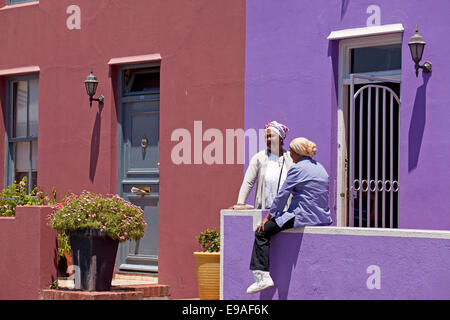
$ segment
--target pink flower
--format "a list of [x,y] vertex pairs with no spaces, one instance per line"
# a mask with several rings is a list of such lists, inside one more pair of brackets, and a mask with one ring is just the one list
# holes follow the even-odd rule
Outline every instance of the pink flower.
[[123,240],[126,238],[123,236],[121,236],[120,239]]

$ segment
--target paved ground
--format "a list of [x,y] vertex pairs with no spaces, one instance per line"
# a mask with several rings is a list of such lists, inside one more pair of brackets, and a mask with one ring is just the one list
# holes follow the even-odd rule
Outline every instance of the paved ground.
[[[158,284],[158,277],[153,275],[147,276],[148,275],[128,274],[116,274],[114,279],[112,281],[112,285],[130,285],[153,284]],[[62,288],[73,289],[74,287],[74,280],[70,280],[66,278],[58,278],[58,286]],[[175,299],[176,300],[201,300],[197,297],[193,297],[189,298]]]
[[[151,284],[158,284],[158,277],[156,276],[137,275],[133,274],[116,274],[115,278],[111,281],[113,286],[118,285],[130,285]],[[58,287],[72,289],[74,288],[74,279],[60,278],[58,280]]]

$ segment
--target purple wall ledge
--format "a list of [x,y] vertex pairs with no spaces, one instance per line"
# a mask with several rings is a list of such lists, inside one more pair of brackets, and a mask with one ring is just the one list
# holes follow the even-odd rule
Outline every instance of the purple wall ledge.
[[273,237],[271,248],[271,273],[275,286],[254,295],[246,295],[246,288],[254,281],[249,266],[254,235],[253,231],[267,212],[259,210],[249,210],[243,211],[221,210],[221,300],[259,300],[358,299],[450,299],[450,231],[403,229],[350,228],[338,227],[309,227],[287,230]]

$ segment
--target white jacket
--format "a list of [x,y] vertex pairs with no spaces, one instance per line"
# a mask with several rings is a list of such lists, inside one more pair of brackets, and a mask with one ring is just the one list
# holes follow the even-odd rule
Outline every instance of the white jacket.
[[[271,209],[269,208],[265,208],[265,175],[268,159],[268,149],[259,152],[253,156],[247,169],[244,178],[243,182],[241,186],[237,203],[245,204],[246,201],[256,181],[257,182],[256,189],[255,201],[254,206],[257,209]],[[293,161],[291,157],[289,152],[283,150],[283,155],[287,170],[293,165]]]

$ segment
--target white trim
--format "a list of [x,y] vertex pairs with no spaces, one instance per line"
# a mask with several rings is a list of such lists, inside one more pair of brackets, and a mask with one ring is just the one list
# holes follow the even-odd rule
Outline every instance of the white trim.
[[[373,34],[367,37],[345,38],[339,42],[339,62],[338,71],[339,75],[338,82],[338,102],[337,129],[338,133],[337,140],[337,185],[335,197],[336,197],[336,213],[337,225],[343,228],[346,224],[347,199],[346,195],[347,189],[347,174],[345,160],[347,156],[346,150],[347,146],[346,128],[347,108],[348,103],[346,94],[344,94],[344,86],[350,85],[350,59],[351,49],[355,48],[375,46],[395,44],[402,43],[402,33],[389,33],[391,34],[377,35]],[[388,78],[395,80],[401,80],[401,70],[390,70],[392,71],[370,72],[364,75],[375,77]],[[353,29],[340,30],[348,32],[346,34],[356,34],[364,29],[371,31],[367,28],[375,28],[373,27],[355,28],[355,32],[349,32]],[[369,83],[372,81],[360,79],[354,79],[358,84]],[[394,26],[404,27],[400,24],[382,26],[383,27]],[[344,197],[339,196],[344,193]]]
[[125,57],[113,58],[109,60],[108,65],[114,65],[133,64],[140,63],[155,62],[159,61],[162,59],[160,54],[149,54],[147,55],[131,56]]
[[0,76],[8,76],[24,74],[35,73],[41,72],[39,66],[28,66],[24,67],[21,67],[5,69],[0,70]]
[[[341,75],[345,78],[349,78],[351,68],[350,65],[350,59],[351,49],[358,48],[377,46],[396,44],[402,44],[402,35],[398,33],[379,36],[375,36],[359,38],[355,38],[343,40],[339,42],[339,55],[340,53],[339,61],[343,67]],[[390,70],[392,71],[373,72],[367,73],[367,75],[374,76],[382,76],[386,74],[386,73],[390,73],[390,75],[399,74],[400,70]]]
[[317,234],[344,235],[355,236],[371,236],[394,237],[421,238],[440,239],[450,239],[450,231],[440,230],[407,229],[374,228],[343,227],[314,226],[309,226],[300,228],[285,230],[281,232],[294,233]]
[[220,220],[220,284],[219,289],[220,287],[219,298],[221,300],[223,300],[223,259],[224,239],[224,217],[223,210],[221,211]]
[[14,4],[7,4],[6,2],[5,6],[1,7],[0,10],[0,11],[17,8],[31,6],[39,6],[39,1],[32,1],[34,2],[29,2]]
[[[398,70],[391,70],[387,71],[373,72],[360,73],[357,75],[361,75],[369,77],[382,78],[386,80],[398,81],[399,83],[401,80],[401,71],[400,69]],[[354,78],[354,84],[362,84],[373,83],[373,84],[381,82],[382,81],[369,81],[364,79],[358,78]],[[349,75],[343,78],[343,84],[346,85],[350,85],[351,83],[350,75]]]
[[399,33],[404,31],[403,25],[401,23],[397,24],[394,24],[375,26],[364,27],[347,29],[332,31],[327,38],[329,40],[338,40],[350,38],[370,36],[377,35],[393,33]]
[[[395,237],[425,238],[436,239],[450,239],[450,230],[437,230],[415,229],[403,229],[381,228],[369,228],[347,227],[323,226],[307,226],[302,228],[288,229],[281,232],[288,233],[322,234],[339,235],[372,236]],[[221,210],[221,252],[223,248],[223,221],[224,216],[253,216],[253,225],[258,225],[261,221],[261,214],[264,210]]]
[[223,255],[224,249],[224,216],[242,216],[253,217],[252,224],[252,230],[255,230],[257,226],[261,223],[261,218],[262,210],[238,210],[222,209],[220,212],[220,300],[223,300],[223,261],[224,253]]

